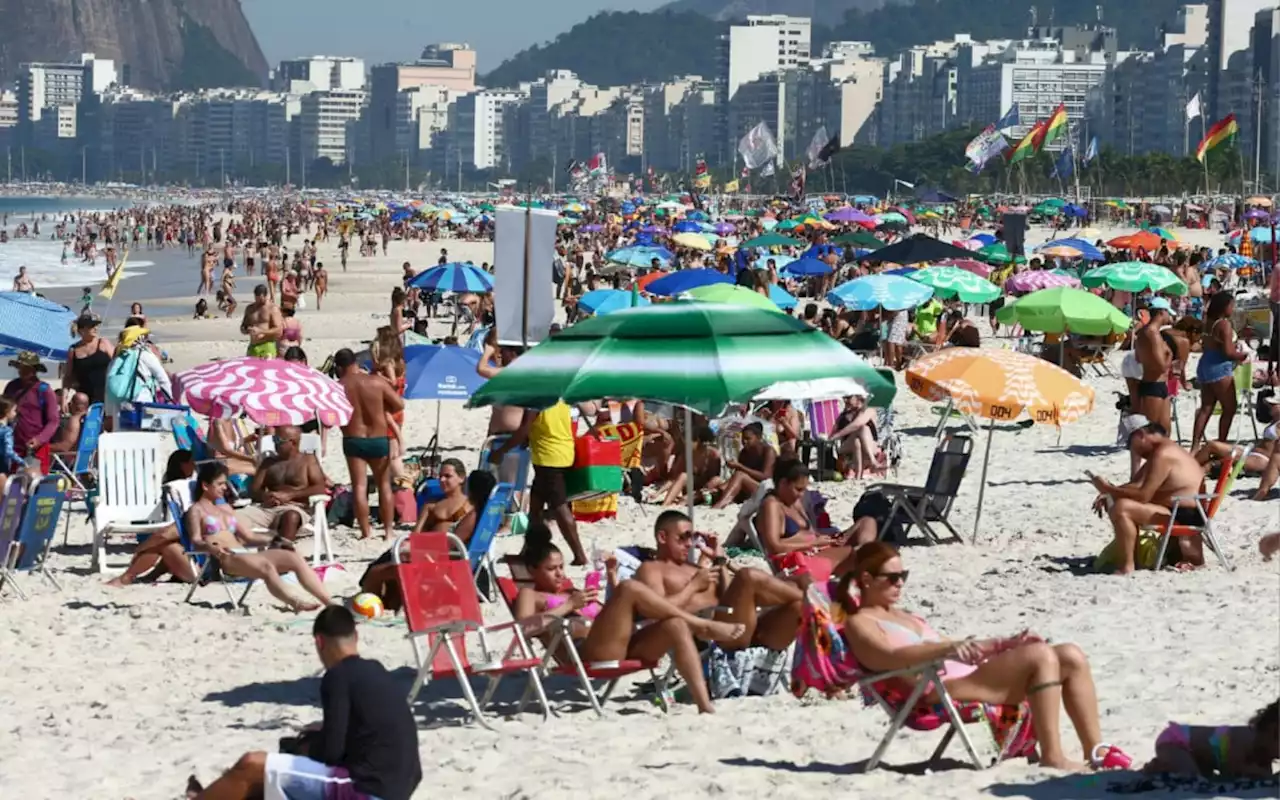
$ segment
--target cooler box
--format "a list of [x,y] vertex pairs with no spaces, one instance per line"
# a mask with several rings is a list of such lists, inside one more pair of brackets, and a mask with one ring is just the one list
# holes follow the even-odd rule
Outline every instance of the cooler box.
[[583,500],[606,495],[620,493],[623,485],[623,474],[621,464],[621,442],[615,438],[601,438],[592,434],[575,439],[575,461],[572,469],[567,472],[565,478],[567,493],[570,501]]
[[184,405],[153,403],[126,403],[121,406],[118,417],[119,430],[152,431],[171,431],[176,420],[186,419],[191,410]]

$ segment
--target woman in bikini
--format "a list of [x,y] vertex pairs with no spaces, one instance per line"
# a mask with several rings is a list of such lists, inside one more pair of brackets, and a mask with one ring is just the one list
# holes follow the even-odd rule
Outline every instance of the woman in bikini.
[[[743,636],[744,626],[700,618],[674,605],[646,585],[635,580],[616,581],[616,561],[608,566],[609,597],[605,603],[598,585],[580,592],[566,582],[562,554],[551,542],[551,530],[541,522],[530,521],[519,558],[530,574],[532,585],[521,589],[513,606],[513,616],[537,634],[553,618],[574,618],[572,634],[578,641],[577,650],[588,665],[629,660],[656,661],[671,652],[676,669],[685,680],[695,704],[703,714],[714,712],[694,638],[729,643]],[[698,591],[708,588],[712,579],[708,573],[697,578],[708,583]],[[637,616],[651,623],[637,628]]]
[[[110,587],[123,587],[140,580],[151,583],[169,572],[180,582],[191,583],[197,580],[197,575],[186,555],[176,526],[171,526],[140,541],[125,572],[107,583]],[[167,484],[173,481],[189,479],[195,474],[196,463],[190,450],[177,450],[169,456],[162,483]]]
[[[856,660],[869,671],[886,672],[944,659],[943,682],[954,700],[1016,706],[1026,699],[1031,707],[1041,766],[1076,770],[1084,765],[1069,760],[1063,750],[1059,729],[1060,711],[1065,707],[1088,762],[1094,766],[1127,764],[1129,759],[1117,749],[1102,744],[1096,692],[1089,663],[1081,648],[1073,644],[1051,645],[1028,631],[1007,639],[950,640],[940,637],[923,618],[898,608],[909,573],[895,549],[879,541],[859,546],[851,570],[840,582],[836,598],[847,612],[844,635]],[[937,702],[937,693],[931,690],[924,696],[925,702]]]
[[438,501],[427,505],[420,511],[414,533],[435,532],[448,532],[471,511],[472,507],[464,487],[466,472],[464,465],[457,459],[450,458],[442,461],[438,477],[444,497]]
[[[257,534],[238,524],[234,511],[225,501],[228,473],[226,467],[216,462],[206,462],[198,471],[198,496],[187,513],[186,523],[194,548],[213,554],[225,574],[238,577],[262,580],[271,594],[296,612],[313,611],[333,602],[320,579],[304,558],[284,544],[280,538]],[[302,587],[320,602],[314,603],[298,600],[291,595],[280,576],[288,573],[294,573]],[[257,552],[242,552],[245,545],[281,547]]]
[[852,555],[855,546],[876,540],[878,532],[874,518],[864,517],[847,530],[831,534],[818,530],[806,504],[809,476],[806,467],[797,459],[778,459],[773,470],[773,488],[762,502],[754,523],[767,558],[784,561],[791,553],[803,553],[829,561],[834,575],[843,575],[853,566]]

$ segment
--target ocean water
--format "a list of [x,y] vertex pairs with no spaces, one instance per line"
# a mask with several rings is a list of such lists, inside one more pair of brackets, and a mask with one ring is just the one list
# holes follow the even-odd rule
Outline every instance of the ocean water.
[[[9,291],[20,266],[25,266],[38,291],[48,288],[93,287],[95,292],[106,278],[105,260],[100,256],[95,267],[81,263],[71,252],[67,266],[61,265],[62,243],[48,238],[53,232],[57,215],[80,210],[103,210],[129,205],[127,201],[108,198],[84,197],[58,197],[52,198],[30,197],[0,197],[0,218],[9,213],[9,233],[24,222],[31,225],[31,213],[49,215],[50,219],[41,223],[41,239],[11,239],[7,244],[0,244],[0,291]],[[153,266],[153,262],[142,258],[131,256],[126,266],[124,277],[136,275],[138,269]]]

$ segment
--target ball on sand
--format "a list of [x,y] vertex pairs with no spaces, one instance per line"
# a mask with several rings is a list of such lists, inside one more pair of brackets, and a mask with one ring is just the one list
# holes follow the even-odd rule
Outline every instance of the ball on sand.
[[378,595],[366,592],[356,595],[351,601],[351,611],[355,614],[370,619],[378,618],[384,614],[384,604]]

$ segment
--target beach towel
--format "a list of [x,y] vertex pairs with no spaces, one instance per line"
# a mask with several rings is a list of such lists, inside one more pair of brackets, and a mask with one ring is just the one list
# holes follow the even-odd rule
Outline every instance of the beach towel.
[[728,652],[713,642],[702,657],[709,692],[713,700],[749,696],[768,696],[779,692],[784,683],[782,679],[789,665],[787,651],[777,651],[757,646]]
[[[604,438],[617,438],[621,444],[621,454],[622,468],[624,472],[640,465],[644,434],[643,428],[635,422],[599,425],[596,429]],[[618,497],[617,493],[584,500],[572,501],[571,506],[576,521],[583,522],[594,522],[604,519],[617,518]]]
[[[831,603],[828,585],[814,582],[807,590],[792,668],[791,691],[799,699],[812,689],[828,697],[838,696],[857,685],[866,674],[857,662],[844,637],[842,626],[843,611]],[[955,701],[955,706],[964,722],[986,721],[1002,759],[1031,756],[1036,746],[1029,705],[1009,706]],[[941,704],[920,703],[905,722],[910,729],[924,731],[937,729],[949,722]],[[874,684],[873,688],[893,709],[898,709],[910,696],[913,686],[902,680],[892,679]],[[866,705],[878,705],[871,691],[862,691]]]

